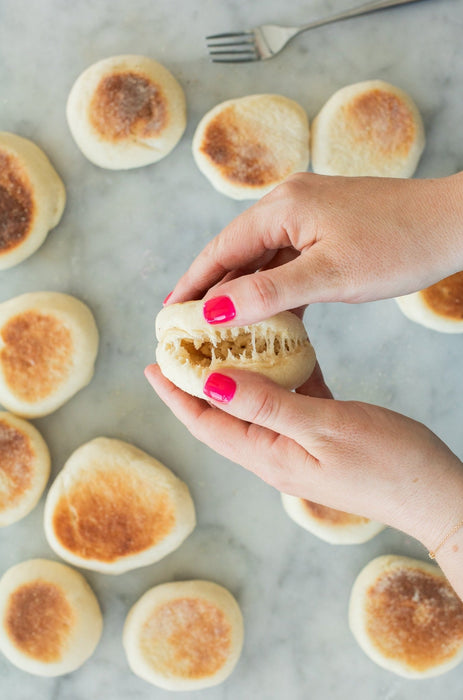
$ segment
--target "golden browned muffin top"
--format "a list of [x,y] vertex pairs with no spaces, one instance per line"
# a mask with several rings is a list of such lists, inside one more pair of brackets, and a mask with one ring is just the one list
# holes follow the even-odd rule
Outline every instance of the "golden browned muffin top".
[[91,101],[89,109],[89,116],[91,124],[106,141],[119,141],[133,137],[137,138],[146,139],[156,136],[166,127],[168,120],[168,113],[167,100],[160,86],[143,74],[132,71],[125,71],[112,73],[102,78],[97,87]]
[[422,297],[427,306],[435,313],[451,320],[458,321],[463,320],[463,272],[459,272],[450,276],[427,288],[421,292]]
[[73,344],[70,331],[61,320],[50,314],[34,310],[27,310],[9,319],[1,329],[1,335],[4,345],[0,354],[0,361],[5,380],[11,391],[20,399],[32,403],[52,395],[66,379],[72,367]]
[[33,468],[34,452],[31,446],[29,436],[23,431],[0,418],[0,510],[12,507],[29,488],[33,477]]
[[395,94],[379,88],[373,88],[354,97],[344,108],[345,121],[350,132],[350,140],[354,147],[356,142],[360,146],[369,143],[376,149],[380,151],[382,159],[386,158],[391,159],[407,156],[416,138],[416,126],[414,117],[409,107]]
[[280,173],[272,151],[262,137],[257,123],[246,119],[236,113],[235,105],[230,105],[222,110],[207,124],[200,148],[201,152],[208,157],[219,170],[222,176],[230,181],[248,186],[262,187],[284,177],[284,173]]
[[156,671],[165,675],[193,679],[206,678],[215,674],[226,663],[231,647],[231,627],[223,611],[212,603],[199,597],[184,597],[168,601],[156,607],[143,627],[140,643],[145,657]]
[[39,579],[21,585],[10,595],[4,618],[4,624],[8,635],[13,644],[23,653],[39,661],[47,663],[58,662],[61,658],[65,649],[67,641],[75,620],[75,614],[63,590],[57,585],[48,581]]
[[31,184],[27,175],[18,159],[6,151],[0,148],[0,256],[11,251],[23,242],[31,232],[35,214],[35,207]]
[[384,657],[399,661],[414,670],[423,672],[451,659],[461,648],[463,641],[463,605],[447,581],[441,577],[416,568],[400,567],[394,570],[380,574],[374,584],[368,589],[365,603],[366,621],[366,630],[371,641]]
[[149,486],[133,472],[129,474],[126,466],[112,466],[107,469],[92,469],[90,464],[88,469],[77,478],[72,487],[67,490],[57,502],[53,515],[53,524],[54,534],[62,546],[75,555],[87,559],[93,559],[105,562],[113,562],[121,557],[134,555],[156,545],[167,536],[174,526],[176,521],[174,507],[167,492]]

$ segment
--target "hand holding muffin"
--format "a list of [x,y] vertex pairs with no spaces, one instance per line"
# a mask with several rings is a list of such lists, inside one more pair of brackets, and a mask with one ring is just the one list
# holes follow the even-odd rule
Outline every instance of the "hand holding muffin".
[[[417,292],[463,269],[462,174],[436,180],[336,177],[296,174],[233,221],[201,252],[170,295],[166,305],[202,298],[203,316],[212,331],[248,327],[277,313],[319,301],[363,302]],[[463,472],[462,462],[424,425],[386,409],[353,401],[334,401],[317,365],[309,379],[294,393],[263,376],[234,367],[210,368],[203,380],[204,401],[184,393],[160,372],[162,367],[147,367],[146,376],[161,398],[196,437],[226,457],[247,468],[283,492],[388,524],[419,538],[430,551],[437,551],[437,559],[460,597],[463,592],[457,551],[463,544],[463,529],[452,531],[462,518]]]

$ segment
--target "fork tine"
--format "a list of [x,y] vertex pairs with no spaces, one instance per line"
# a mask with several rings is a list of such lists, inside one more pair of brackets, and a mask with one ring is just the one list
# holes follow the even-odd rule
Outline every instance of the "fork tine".
[[227,33],[207,36],[206,38],[208,49],[212,62],[217,63],[238,63],[253,62],[259,60],[255,44],[253,32],[243,32]]
[[230,63],[228,64],[235,63],[239,63],[254,62],[258,61],[258,57],[256,54],[252,57],[246,58],[241,58],[221,59],[217,59],[213,58],[211,62],[218,63]]
[[229,55],[233,56],[238,55],[249,55],[247,56],[255,55],[256,51],[247,49],[243,50],[233,50],[229,49],[227,50],[221,50],[215,51],[217,50],[213,50],[209,51],[210,55]]
[[242,40],[244,41],[221,42],[215,43],[209,43],[207,44],[208,48],[217,48],[233,46],[254,46],[254,41],[246,40]]
[[240,37],[248,36],[250,37],[254,36],[252,32],[238,32],[234,33],[225,33],[213,35],[206,36],[206,40],[212,40],[225,38]]

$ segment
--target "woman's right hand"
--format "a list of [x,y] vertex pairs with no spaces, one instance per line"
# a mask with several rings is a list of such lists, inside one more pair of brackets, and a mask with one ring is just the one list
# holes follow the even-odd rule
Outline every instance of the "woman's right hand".
[[454,552],[451,548],[463,538],[463,529],[439,547],[447,535],[463,517],[463,465],[444,443],[423,425],[404,416],[380,407],[358,402],[333,400],[318,367],[308,381],[294,393],[275,384],[260,375],[238,370],[228,370],[210,375],[204,387],[204,400],[186,394],[164,377],[156,364],[146,369],[147,378],[162,400],[197,438],[227,458],[242,465],[279,490],[335,508],[371,518],[400,529],[417,538],[430,550],[439,549],[439,562],[459,594],[463,599],[463,553]]
[[282,310],[292,309],[315,302],[337,301],[354,303],[398,296],[422,289],[463,268],[463,174],[432,180],[407,180],[383,178],[340,178],[301,173],[293,176],[235,219],[207,245],[175,287],[167,304],[206,297],[205,316],[212,323],[244,325],[262,320]]

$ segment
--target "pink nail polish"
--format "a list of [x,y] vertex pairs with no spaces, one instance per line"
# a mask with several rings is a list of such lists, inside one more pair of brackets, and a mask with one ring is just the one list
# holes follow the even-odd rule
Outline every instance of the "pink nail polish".
[[236,390],[236,382],[230,377],[217,373],[211,373],[208,378],[203,388],[204,394],[210,398],[221,403],[229,403],[232,399]]
[[226,296],[220,296],[209,299],[205,302],[203,308],[203,314],[206,321],[211,324],[223,323],[232,320],[236,315],[236,309],[231,299]]
[[163,302],[163,305],[167,305],[165,304],[167,303],[169,299],[172,295],[173,292],[170,292],[166,297]]

